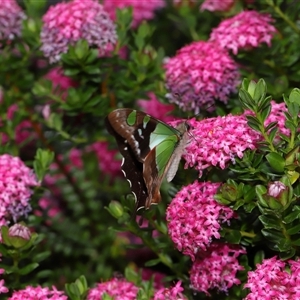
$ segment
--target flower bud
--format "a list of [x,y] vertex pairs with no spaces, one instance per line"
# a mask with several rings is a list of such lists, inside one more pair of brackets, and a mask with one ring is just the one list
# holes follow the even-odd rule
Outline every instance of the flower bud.
[[112,216],[116,218],[117,219],[118,219],[123,216],[124,212],[123,208],[119,202],[115,201],[111,201],[111,203],[109,205],[108,210]]
[[278,201],[284,206],[288,203],[289,199],[289,187],[287,186],[283,183],[279,181],[275,181],[275,182],[269,184],[268,188],[267,195],[273,197]]
[[8,239],[10,244],[15,248],[19,248],[23,247],[27,244],[28,244],[31,239],[31,233],[29,228],[19,223],[17,224],[15,224],[8,229]]

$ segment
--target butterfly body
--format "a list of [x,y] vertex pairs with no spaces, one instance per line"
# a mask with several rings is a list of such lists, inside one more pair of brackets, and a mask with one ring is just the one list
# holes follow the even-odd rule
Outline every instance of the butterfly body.
[[189,140],[188,133],[188,124],[184,122],[180,124],[175,128],[143,112],[125,108],[112,111],[106,118],[106,126],[109,132],[115,137],[120,151],[123,156],[123,159],[121,167],[124,174],[130,185],[131,190],[135,197],[137,202],[137,209],[144,207],[149,208],[151,204],[159,203],[161,199],[160,191],[160,187],[164,178],[171,182],[177,171],[179,163],[185,147]]

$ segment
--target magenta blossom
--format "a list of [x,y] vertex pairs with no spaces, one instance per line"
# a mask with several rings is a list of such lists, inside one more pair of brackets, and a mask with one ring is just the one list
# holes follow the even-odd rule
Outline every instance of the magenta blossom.
[[214,197],[221,183],[201,182],[195,181],[194,183],[184,187],[178,192],[167,209],[166,216],[168,224],[168,232],[170,237],[176,246],[178,250],[189,256],[194,260],[199,250],[206,251],[213,239],[220,239],[220,235],[221,223],[225,222],[229,223],[231,218],[234,216],[234,211],[230,208],[220,204],[214,200]]
[[[2,2],[1,0],[0,11],[0,40],[12,40],[16,37],[18,37],[21,35],[22,23],[23,19],[27,18],[26,17],[24,13],[18,5],[16,1],[14,0],[3,0]],[[1,48],[1,44],[0,42],[0,46]]]
[[201,108],[213,107],[216,99],[226,104],[231,93],[235,93],[238,85],[240,81],[240,77],[237,65],[225,50],[213,43],[203,41],[193,42],[193,43],[178,50],[175,56],[166,60],[165,66],[166,72],[166,85],[169,92],[170,103],[176,103],[183,111],[194,111],[196,115]]
[[226,168],[227,163],[234,162],[235,155],[242,159],[245,150],[250,149],[254,150],[257,146],[257,142],[261,139],[261,135],[248,126],[245,116],[234,116],[229,114],[228,116],[210,118],[199,121],[193,119],[188,122],[193,128],[190,133],[194,137],[186,148],[185,154],[183,156],[186,161],[185,167],[195,167],[195,169],[199,171],[201,177],[203,170],[211,166],[218,166],[222,169]]
[[52,82],[52,87],[54,92],[59,92],[57,93],[62,94],[62,98],[64,99],[66,98],[68,89],[72,87],[76,87],[78,85],[74,80],[67,76],[63,74],[63,70],[59,67],[55,67],[50,70],[44,77]]
[[94,143],[87,148],[88,153],[89,152],[95,152],[97,159],[98,157],[99,169],[102,171],[106,174],[110,175],[113,178],[117,176],[122,176],[121,170],[120,168],[121,164],[121,160],[117,158],[118,151],[109,149],[108,144],[108,143],[103,141],[99,141]]
[[[5,283],[4,279],[0,279],[0,294],[6,293],[10,290],[5,286]],[[1,268],[0,269],[0,275],[4,274],[5,272],[5,270]],[[1,238],[1,243],[2,241],[2,236]],[[1,258],[1,253],[0,256]]]
[[[238,271],[244,270],[244,267],[239,264],[238,257],[243,254],[247,254],[245,250],[234,245],[213,243],[205,252],[200,252],[193,264],[190,273],[191,287],[196,290],[203,292],[208,295],[210,295],[209,290],[215,289],[227,293],[229,288],[235,285],[242,283],[236,276]],[[258,299],[268,299],[266,298],[255,298]]]
[[275,21],[267,14],[262,14],[256,11],[244,11],[231,18],[229,18],[221,22],[217,28],[213,29],[209,40],[218,44],[223,48],[231,51],[236,55],[240,49],[245,50],[259,47],[262,43],[266,43],[269,47],[271,44],[271,40],[273,36],[277,29],[271,24]]
[[248,281],[244,286],[250,290],[250,292],[244,300],[269,299],[279,299],[300,300],[300,260],[289,260],[285,262],[275,257],[273,257],[269,259],[264,259],[262,263],[256,265],[256,270],[248,272]]
[[30,300],[41,299],[64,300],[68,299],[66,295],[65,296],[63,291],[59,291],[54,287],[53,286],[51,290],[47,287],[43,288],[39,286],[36,287],[28,286],[25,289],[13,292],[12,296],[7,299],[10,300],[22,300],[26,299]]
[[114,278],[109,281],[101,283],[98,283],[96,287],[91,289],[90,290],[87,297],[87,300],[97,300],[102,299],[103,295],[106,294],[113,298],[115,300],[135,300],[137,299],[137,295],[139,288],[132,283],[122,279],[121,279]]
[[75,0],[65,3],[59,3],[51,7],[43,17],[43,25],[41,35],[41,39],[42,45],[41,49],[44,53],[45,57],[48,57],[51,63],[59,61],[61,54],[67,52],[69,45],[74,45],[79,39],[85,39],[91,47],[92,46],[99,48],[99,54],[107,52],[107,48],[110,44],[115,45],[117,40],[116,28],[108,14],[103,8],[103,6],[94,0]]
[[202,4],[200,8],[201,10],[216,11],[225,12],[230,10],[233,6],[235,2],[235,0],[205,0]]
[[103,5],[105,9],[113,20],[116,20],[116,9],[123,9],[127,7],[132,7],[133,11],[133,16],[132,27],[136,27],[144,20],[150,20],[154,18],[155,14],[155,10],[156,10],[165,6],[164,0],[136,0],[104,0]]
[[181,286],[181,281],[178,281],[175,286],[167,288],[162,288],[156,292],[155,292],[153,300],[187,300],[187,296],[186,298],[182,293],[184,289]]
[[26,216],[31,211],[31,207],[29,203],[30,198],[32,194],[32,188],[40,185],[39,183],[31,169],[30,169],[21,161],[19,157],[15,157],[5,154],[0,156],[0,220],[4,222],[8,223],[10,218],[14,218],[13,219],[15,223],[19,217]]
[[152,116],[156,118],[165,122],[174,121],[175,119],[176,118],[168,114],[174,110],[174,106],[171,104],[164,104],[159,101],[154,93],[150,92],[152,93],[148,93],[150,100],[138,100],[137,103],[139,106],[143,108],[143,111]]

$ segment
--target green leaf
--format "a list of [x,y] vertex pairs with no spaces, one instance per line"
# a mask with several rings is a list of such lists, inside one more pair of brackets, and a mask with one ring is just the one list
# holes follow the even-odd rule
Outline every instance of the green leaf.
[[37,268],[40,265],[37,263],[32,263],[28,265],[19,270],[19,274],[22,275],[26,275],[28,274]]
[[282,229],[280,224],[280,220],[278,220],[278,218],[272,216],[268,216],[262,215],[258,217],[260,218],[259,219],[266,229],[273,229],[280,230]]
[[298,224],[292,227],[287,229],[287,233],[290,235],[298,234],[300,231],[300,224]]
[[260,113],[262,118],[262,121],[265,122],[265,121],[269,115],[271,111],[271,106],[270,104],[264,109],[262,109],[264,110]]
[[274,170],[279,173],[284,172],[285,162],[284,158],[279,154],[275,152],[272,152],[268,154],[267,153],[266,158],[270,165],[273,169]]
[[147,261],[145,264],[146,267],[150,267],[155,266],[160,263],[161,263],[161,260],[159,259],[154,259]]
[[287,224],[288,224],[296,220],[297,219],[299,219],[300,215],[300,207],[298,206],[294,206],[291,213],[290,213],[284,217],[283,221]]
[[289,96],[289,103],[297,103],[299,107],[300,105],[300,89],[296,88],[294,88],[291,92]]

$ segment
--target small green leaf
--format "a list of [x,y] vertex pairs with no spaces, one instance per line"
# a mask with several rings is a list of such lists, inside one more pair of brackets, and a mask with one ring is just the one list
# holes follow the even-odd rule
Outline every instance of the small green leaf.
[[40,265],[37,263],[32,263],[28,265],[19,270],[19,273],[22,275],[26,275],[28,274],[37,268]]
[[279,154],[275,152],[272,152],[268,154],[267,153],[266,158],[270,165],[273,169],[274,170],[279,173],[283,172],[284,170],[285,165],[285,161],[283,157]]

